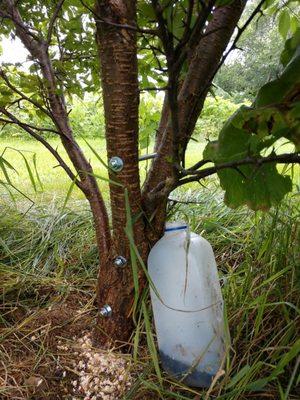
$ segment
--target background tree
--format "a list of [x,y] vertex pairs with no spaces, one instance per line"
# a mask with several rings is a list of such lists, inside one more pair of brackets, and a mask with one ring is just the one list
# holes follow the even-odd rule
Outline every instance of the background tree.
[[[101,328],[106,334],[101,340],[114,339],[126,341],[131,334],[137,302],[146,280],[143,270],[149,250],[162,234],[165,222],[168,196],[176,187],[218,173],[229,204],[236,206],[246,203],[255,209],[267,208],[276,203],[291,189],[290,179],[277,172],[276,163],[300,162],[298,154],[265,153],[282,135],[299,146],[299,56],[295,57],[299,37],[295,34],[286,47],[285,64],[289,64],[283,76],[261,90],[252,108],[240,110],[222,131],[218,143],[208,146],[203,159],[187,170],[185,163],[185,153],[215,75],[252,21],[268,6],[277,7],[276,2],[265,0],[256,2],[250,15],[239,25],[246,3],[240,0],[172,1],[96,0],[95,4],[90,1],[64,0],[43,2],[0,0],[1,33],[16,35],[27,49],[31,62],[28,72],[20,66],[3,65],[0,72],[0,110],[2,123],[17,125],[48,148],[71,179],[82,191],[89,202],[93,216],[101,266],[99,275],[97,296],[99,307],[108,304],[113,308],[112,317],[102,320]],[[110,195],[112,218],[111,225],[96,177],[91,166],[76,141],[70,121],[69,96],[91,90],[99,90],[99,64],[105,115],[105,132],[108,160],[117,155],[123,162],[123,168],[118,172],[109,167]],[[157,127],[154,150],[156,154],[145,181],[141,187],[138,164],[138,122],[139,94],[141,90],[164,91],[165,95],[159,123]],[[16,111],[18,107],[26,109],[33,106],[40,118],[40,125],[33,125],[20,119]],[[71,163],[66,162],[47,140],[45,132],[59,136]],[[114,264],[115,256],[124,256],[129,262],[125,268],[117,268]],[[138,53],[142,75],[139,80]],[[214,166],[203,168],[208,162],[214,162]],[[92,40],[95,28],[96,40]],[[150,64],[149,57],[155,62]]]
[[[214,83],[228,93],[238,101],[242,101],[246,98],[252,101],[260,87],[271,79],[275,79],[281,71],[278,61],[280,54],[283,49],[283,42],[277,28],[278,22],[274,20],[274,16],[267,16],[259,18],[257,22],[249,27],[239,42],[239,49],[236,49],[228,63],[222,66],[220,72],[217,76]],[[232,80],[232,76],[237,77]]]
[[[248,99],[253,101],[259,88],[269,81],[278,77],[282,70],[282,66],[277,62],[284,47],[284,42],[289,31],[295,33],[298,26],[298,19],[299,9],[291,4],[287,7],[274,13],[272,8],[268,9],[253,22],[245,32],[239,41],[238,46],[221,69],[214,82],[218,86],[227,93],[228,96],[238,102]],[[247,18],[255,6],[253,2],[244,14],[243,18]],[[287,27],[281,24],[287,20]],[[231,78],[235,75],[235,79]],[[279,21],[281,22],[279,27]]]

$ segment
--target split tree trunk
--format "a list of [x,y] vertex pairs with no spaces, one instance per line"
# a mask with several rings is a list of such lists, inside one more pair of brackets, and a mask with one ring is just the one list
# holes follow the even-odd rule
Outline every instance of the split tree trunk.
[[[136,26],[136,0],[96,0],[96,22],[97,32],[96,37],[100,61],[106,125],[107,154],[109,159],[114,156],[120,157],[124,163],[124,168],[120,173],[109,172],[110,181],[121,183],[122,187],[110,182],[110,195],[112,214],[113,241],[109,258],[106,263],[101,265],[98,287],[98,303],[100,308],[105,304],[112,306],[112,317],[101,319],[100,328],[107,335],[98,337],[103,342],[118,340],[127,342],[133,329],[132,310],[134,295],[133,276],[130,261],[130,249],[125,229],[127,220],[125,190],[128,194],[134,229],[134,240],[140,254],[145,262],[151,246],[158,240],[162,233],[166,217],[166,210],[168,195],[176,186],[176,174],[171,161],[174,150],[172,125],[168,92],[165,99],[155,145],[158,156],[154,161],[141,193],[138,163],[138,113],[139,95],[136,34],[135,30],[121,27],[121,25]],[[196,121],[201,111],[212,80],[223,52],[224,52],[244,7],[244,1],[235,0],[232,4],[216,9],[207,29],[208,36],[196,43],[192,56],[188,58],[189,72],[181,83],[177,101],[179,106],[179,138],[178,146],[185,147],[194,129]],[[119,269],[113,265],[113,258],[119,255],[125,257],[129,262],[125,268]],[[145,282],[144,276],[140,273],[139,284],[141,290]],[[151,215],[152,221],[148,223]]]
[[[178,145],[185,150],[194,131],[197,120],[201,113],[207,95],[223,54],[242,14],[246,4],[244,0],[236,0],[227,6],[219,7],[214,11],[212,19],[209,23],[205,32],[206,36],[201,39],[201,36],[188,57],[189,68],[187,74],[180,84],[178,99],[178,109],[180,140]],[[166,92],[160,123],[156,137],[155,151],[159,154],[153,162],[144,184],[142,194],[144,207],[150,215],[155,213],[153,225],[158,227],[157,232],[150,232],[154,240],[161,232],[162,226],[160,221],[164,218],[168,194],[176,187],[176,178],[173,174],[174,169],[171,162],[172,156],[172,142],[173,134],[171,121],[169,117],[170,111]]]

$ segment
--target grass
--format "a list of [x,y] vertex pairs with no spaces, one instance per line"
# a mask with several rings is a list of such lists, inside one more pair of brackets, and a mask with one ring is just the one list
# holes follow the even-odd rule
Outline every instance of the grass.
[[[13,183],[17,188],[28,196],[33,200],[41,204],[53,200],[53,193],[59,199],[65,198],[70,187],[71,182],[63,170],[57,166],[57,161],[42,144],[32,140],[22,140],[19,138],[8,139],[2,138],[0,141],[0,154],[5,150],[5,157],[13,166],[16,169],[17,173],[12,172],[10,175]],[[36,194],[30,180],[22,155],[23,153],[30,164],[32,170],[34,170],[33,159],[33,155],[36,154],[36,160],[37,168],[43,188],[38,185]],[[106,176],[106,169],[99,163],[94,155],[83,140],[78,140],[88,158],[89,158],[94,166],[96,164],[95,173],[100,175]],[[105,145],[103,140],[98,140],[92,139],[88,142],[102,155],[105,151]],[[53,139],[49,141],[53,147],[56,148],[65,160],[67,159],[66,154],[59,140]],[[71,197],[75,200],[83,200],[84,196],[78,188],[75,186]],[[108,190],[107,185],[100,182],[104,190],[104,194],[108,195]],[[1,192],[5,193],[3,187]]]
[[[57,166],[57,161],[42,144],[32,140],[23,140],[19,138],[14,138],[10,139],[4,138],[0,138],[0,155],[5,150],[4,156],[10,162],[17,172],[10,170],[10,175],[12,182],[20,191],[28,196],[34,201],[40,204],[46,203],[53,200],[53,193],[58,200],[66,197],[71,184],[70,180],[62,169]],[[101,177],[107,178],[107,170],[99,161],[88,145],[89,145],[106,161],[106,155],[105,142],[101,139],[88,139],[88,144],[83,139],[78,139],[79,144],[90,161],[94,169],[95,174]],[[191,165],[197,162],[201,156],[205,144],[193,142],[189,149],[189,154],[188,163]],[[36,163],[38,174],[43,187],[36,182],[37,189],[36,193],[30,181],[30,177],[22,154],[26,157],[36,181],[37,181],[33,160],[34,154],[36,159]],[[66,153],[58,139],[53,139],[49,141],[53,147],[57,149],[64,159],[67,160]],[[71,198],[74,200],[84,200],[84,196],[78,188],[74,187]],[[108,199],[108,184],[99,179],[99,184],[101,188],[105,199]],[[149,162],[144,162],[141,166],[141,179],[144,179],[146,171],[149,166]],[[0,186],[0,194],[8,196],[7,190]],[[0,181],[2,177],[3,173],[0,169]],[[18,194],[15,191],[14,195]]]
[[[170,203],[170,217],[187,219],[193,230],[204,235],[213,245],[220,274],[224,282],[223,293],[225,299],[227,320],[231,335],[231,349],[227,360],[225,372],[209,391],[194,390],[172,380],[159,369],[153,345],[154,332],[151,328],[151,313],[145,291],[141,305],[137,310],[137,327],[131,343],[132,352],[136,361],[131,367],[135,382],[124,399],[222,399],[233,400],[254,399],[299,400],[300,325],[299,266],[299,205],[296,197],[291,196],[279,207],[266,214],[249,212],[245,209],[233,211],[224,206],[221,193],[217,189],[211,188],[174,194],[178,202]],[[89,211],[84,208],[75,212],[67,209],[61,212],[53,202],[45,206],[35,206],[25,215],[12,206],[4,205],[0,208],[0,241],[1,317],[0,346],[1,359],[0,370],[0,397],[4,399],[13,398],[67,398],[75,372],[70,366],[70,358],[76,358],[72,353],[58,350],[57,345],[58,338],[71,347],[75,335],[81,335],[84,329],[91,329],[95,322],[96,310],[93,304],[98,261]],[[32,388],[28,380],[32,376],[45,380],[45,386]]]
[[[43,145],[36,141],[32,140],[25,140],[18,137],[12,138],[0,137],[0,154],[4,154],[5,159],[14,167],[15,171],[11,170],[8,171],[12,183],[22,194],[11,188],[12,195],[19,200],[25,200],[23,193],[30,198],[30,200],[38,204],[42,204],[49,203],[55,198],[63,204],[64,200],[67,196],[72,183],[63,170],[57,164],[56,160]],[[108,201],[109,197],[109,190],[107,182],[103,181],[101,177],[107,178],[107,171],[94,154],[90,147],[100,155],[103,160],[106,160],[106,151],[104,139],[93,139],[89,138],[88,143],[83,139],[78,139],[79,144],[90,161],[93,167],[95,174],[100,177],[98,181],[105,200]],[[202,153],[205,146],[205,142],[199,142],[191,141],[189,145],[187,153],[186,166],[188,167],[194,164],[201,159]],[[81,191],[75,186],[73,186],[70,200],[74,202],[79,202],[80,207],[85,198]],[[64,150],[58,139],[50,139],[50,143],[61,155],[72,168]],[[143,181],[150,165],[149,161],[140,163],[141,179]],[[300,185],[300,168],[290,169],[286,173],[293,174],[294,181]],[[294,150],[291,145],[283,141],[279,144],[280,152],[286,152]],[[0,196],[7,198],[11,198],[7,189],[0,185]],[[6,180],[0,167],[0,180]],[[34,182],[34,186],[30,179],[30,173]],[[191,187],[197,187],[197,185],[191,185]],[[280,170],[285,167],[279,166]]]
[[[18,194],[16,204],[10,201],[7,191],[0,185],[0,296],[0,398],[7,399],[43,398],[56,399],[67,398],[72,391],[72,380],[77,378],[72,364],[79,357],[70,351],[63,352],[56,346],[59,339],[70,349],[84,330],[91,330],[96,322],[97,311],[94,304],[98,259],[90,213],[79,190],[75,188],[68,204],[72,209],[61,207],[71,184],[49,153],[38,143],[16,139],[7,140],[2,138],[0,142],[0,155],[5,150],[5,157],[19,173],[9,170],[14,185],[33,200],[33,205]],[[244,208],[232,211],[223,204],[221,191],[215,187],[213,180],[207,188],[192,185],[188,188],[174,192],[169,207],[169,217],[188,220],[192,230],[205,236],[213,245],[221,278],[224,283],[223,291],[226,307],[226,319],[231,335],[231,348],[223,374],[208,391],[195,390],[173,381],[160,370],[155,347],[155,338],[147,290],[135,302],[136,328],[130,344],[134,362],[131,369],[135,381],[124,399],[192,399],[196,400],[221,399],[233,400],[254,399],[299,400],[300,328],[299,215],[300,209],[296,195],[291,195],[277,208],[267,213],[253,213]],[[96,174],[105,177],[107,172],[83,140],[79,142],[93,164]],[[199,160],[204,144],[192,143],[189,153],[188,166]],[[90,145],[102,155],[105,151],[104,141],[89,139]],[[22,153],[26,155],[37,186],[35,193]],[[38,183],[32,155],[36,153],[36,164],[42,186]],[[32,377],[44,380],[40,388],[34,385]],[[105,196],[108,200],[107,183],[100,181]],[[146,162],[141,167],[141,179],[145,176]],[[65,155],[58,142],[52,141],[61,151]],[[138,259],[134,268],[140,268]],[[126,227],[130,236],[130,226]]]

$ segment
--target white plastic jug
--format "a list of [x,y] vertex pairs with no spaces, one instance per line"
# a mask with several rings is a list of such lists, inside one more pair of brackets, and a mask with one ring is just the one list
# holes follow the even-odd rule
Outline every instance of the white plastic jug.
[[190,232],[187,225],[181,222],[167,223],[164,236],[155,245],[149,254],[148,263],[149,274],[153,284],[151,288],[151,298],[160,356],[163,367],[167,372],[188,385],[198,387],[209,387],[225,356],[225,342],[223,312],[223,302],[215,259],[212,248],[208,241],[199,235]]

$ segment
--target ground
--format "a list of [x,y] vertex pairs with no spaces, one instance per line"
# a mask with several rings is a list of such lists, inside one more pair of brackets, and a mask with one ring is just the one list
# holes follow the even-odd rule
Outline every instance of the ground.
[[[300,212],[297,190],[279,207],[266,214],[260,212],[254,213],[246,209],[230,210],[223,203],[223,194],[212,179],[204,183],[205,187],[191,186],[183,191],[172,192],[172,198],[177,201],[170,204],[169,214],[171,219],[183,218],[189,221],[192,230],[203,235],[212,245],[216,256],[226,307],[226,319],[231,335],[231,349],[226,361],[225,372],[209,391],[195,390],[175,381],[158,369],[156,351],[147,345],[147,338],[155,336],[153,325],[147,326],[141,308],[137,308],[137,326],[130,343],[126,343],[127,354],[122,353],[122,345],[113,349],[91,348],[94,329],[98,329],[94,290],[98,272],[98,260],[90,214],[85,202],[76,191],[67,197],[69,184],[62,175],[55,175],[57,171],[42,152],[37,160],[42,162],[41,177],[44,189],[35,194],[26,169],[22,168],[22,156],[17,159],[19,174],[13,177],[34,203],[18,194],[14,202],[2,187],[0,209],[0,399],[97,399],[149,399],[209,400],[216,399],[235,400],[254,399],[299,400],[300,328],[299,218]],[[18,148],[34,150],[33,142],[19,142]],[[148,313],[151,320],[151,309],[148,302]],[[17,142],[11,144],[12,148],[17,148]],[[195,158],[199,149],[195,146]]]
[[50,306],[34,310],[29,317],[25,310],[16,309],[5,313],[6,319],[15,328],[4,331],[5,338],[1,344],[1,349],[5,356],[0,367],[1,385],[1,398],[14,399],[63,399],[98,399],[113,400],[121,397],[132,385],[134,377],[134,369],[131,373],[129,368],[130,360],[128,356],[108,349],[97,350],[92,344],[92,336],[96,321],[96,311],[92,304],[92,298],[88,295],[78,294],[71,294],[64,299],[57,298],[50,288],[48,293],[37,293],[48,298],[47,302]]

